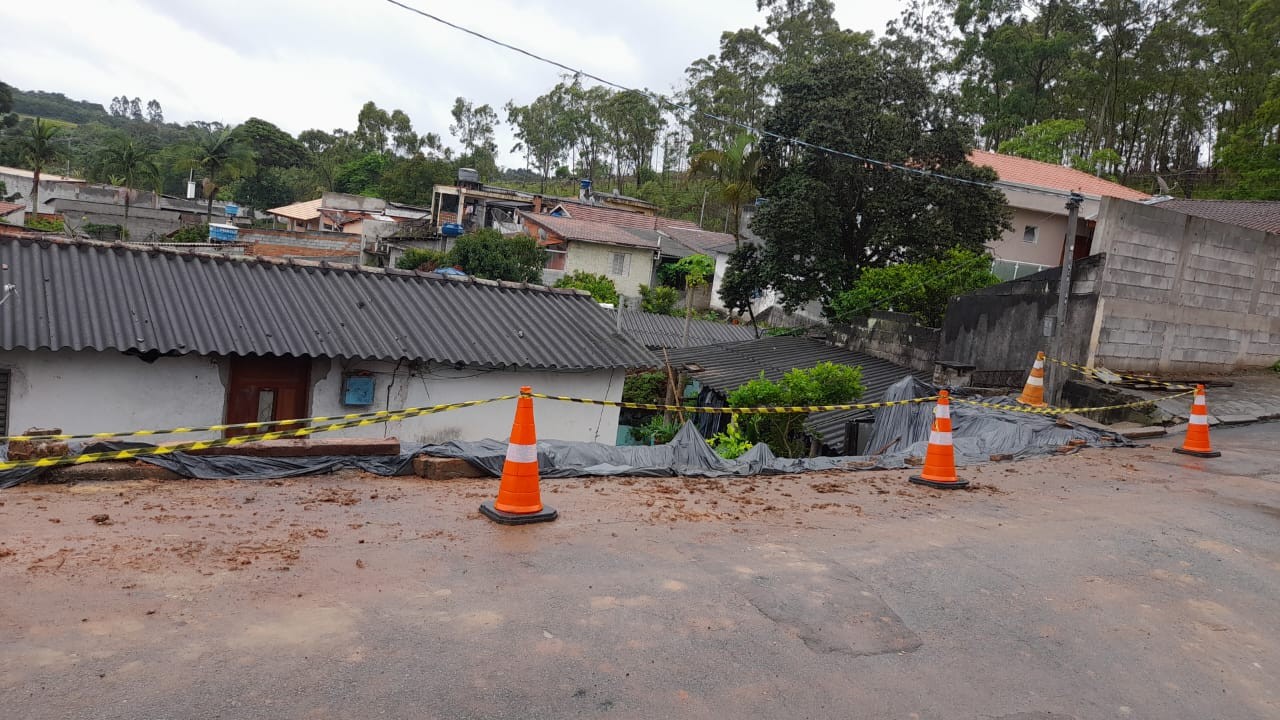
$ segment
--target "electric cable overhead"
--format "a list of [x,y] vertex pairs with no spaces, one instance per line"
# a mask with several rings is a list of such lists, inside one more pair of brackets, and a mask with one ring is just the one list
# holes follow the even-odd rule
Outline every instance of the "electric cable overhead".
[[[654,92],[629,87],[568,65],[445,19],[435,14],[419,9],[399,0],[385,0],[390,4],[476,38],[576,75],[593,80],[601,84],[621,91],[643,94],[663,106],[687,113],[695,113],[712,120],[742,129],[761,137],[766,137],[811,150],[860,162],[890,171],[900,171],[929,179],[1004,191],[1001,187],[994,183],[958,177],[921,168],[875,159],[762,129],[743,122],[704,111],[698,111]],[[1072,192],[1036,188],[1018,187],[1017,191],[1067,198],[1071,196]]]

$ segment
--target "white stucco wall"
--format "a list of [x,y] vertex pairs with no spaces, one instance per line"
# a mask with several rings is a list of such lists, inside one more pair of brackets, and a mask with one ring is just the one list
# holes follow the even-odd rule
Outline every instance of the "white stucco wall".
[[[491,371],[475,368],[455,369],[443,365],[413,370],[403,365],[397,370],[395,363],[347,362],[323,359],[313,364],[312,415],[336,415],[452,403],[518,394],[521,385],[530,385],[536,393],[620,401],[625,370],[565,373],[540,371]],[[455,439],[508,438],[514,416],[515,400],[511,400],[441,413],[373,427],[336,431],[337,436],[360,437],[394,436],[405,442],[440,442]],[[613,444],[617,435],[618,408],[535,399],[535,415],[539,437]],[[374,371],[376,404],[368,408],[341,405],[341,384],[344,371]]]
[[[639,296],[639,285],[652,285],[653,277],[654,250],[574,241],[570,241],[566,258],[566,274],[580,270],[586,272],[604,275],[613,281],[619,293],[631,297]],[[613,274],[612,257],[616,252],[631,256],[630,266],[626,275],[622,276]]]
[[[180,426],[202,426],[222,422],[226,390],[219,372],[225,372],[225,363],[218,364],[203,356],[162,357],[151,363],[118,352],[22,351],[0,351],[0,367],[10,369],[9,434],[35,427],[57,427],[70,434],[112,432]],[[214,435],[187,435],[192,439]]]
[[[151,363],[117,352],[0,351],[0,367],[10,369],[9,434],[33,427],[57,427],[70,434],[209,425],[223,422],[229,361],[202,356],[163,357]],[[531,385],[535,392],[620,401],[625,370],[576,372],[457,370],[443,366],[415,369],[402,365],[317,359],[312,364],[309,416],[329,416],[450,403],[517,394],[521,385]],[[350,437],[396,437],[406,442],[430,442],[458,439],[508,438],[514,414],[513,400],[390,423],[338,431],[331,435]],[[613,444],[617,434],[618,408],[536,400],[535,411],[540,437]],[[350,369],[374,371],[376,406],[350,407],[341,404],[342,374]],[[217,436],[213,434],[188,434],[171,438],[194,439]]]

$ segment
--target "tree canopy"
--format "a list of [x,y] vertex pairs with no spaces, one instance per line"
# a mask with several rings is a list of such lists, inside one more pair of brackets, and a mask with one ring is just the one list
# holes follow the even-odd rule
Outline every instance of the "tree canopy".
[[[761,188],[768,201],[753,220],[753,231],[765,241],[758,263],[764,281],[781,293],[783,303],[791,309],[816,299],[829,309],[835,297],[850,289],[864,269],[935,257],[954,247],[979,250],[1007,227],[1005,200],[999,190],[970,184],[941,181],[903,170],[893,170],[766,138],[761,145]],[[942,112],[922,72],[863,41],[860,47],[847,49],[790,77],[765,122],[768,131],[863,156],[977,181],[995,181],[992,171],[968,164],[969,130]]]

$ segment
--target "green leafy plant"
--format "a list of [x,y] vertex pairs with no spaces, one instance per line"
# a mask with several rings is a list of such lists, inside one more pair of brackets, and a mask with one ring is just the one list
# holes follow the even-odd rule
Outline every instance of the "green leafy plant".
[[659,371],[649,371],[628,375],[624,382],[622,402],[658,404],[662,402],[666,390],[667,376],[665,372]]
[[400,269],[429,271],[448,266],[448,253],[442,251],[420,248],[408,248],[396,262],[396,267]]
[[931,327],[940,327],[951,297],[996,284],[1001,281],[991,271],[991,258],[985,254],[959,249],[950,249],[940,258],[865,270],[849,290],[838,295],[833,302],[830,315],[837,322],[848,322],[875,309],[886,309],[912,314],[918,322]]
[[209,226],[206,222],[201,224],[188,225],[181,228],[172,234],[169,239],[173,242],[180,243],[201,243],[208,242],[209,234]]
[[26,227],[35,230],[45,232],[63,232],[65,227],[63,220],[59,218],[43,218],[33,214],[26,217],[25,222]]
[[[811,368],[790,370],[777,382],[766,379],[762,371],[760,377],[741,386],[728,396],[729,407],[765,407],[821,405],[848,403],[860,397],[865,392],[860,368],[826,362]],[[803,427],[807,413],[769,413],[744,415],[739,420],[744,435],[752,442],[766,442],[776,454],[788,457],[800,457],[806,450]]]
[[496,230],[487,228],[458,237],[448,255],[449,264],[460,268],[468,274],[485,279],[519,282],[540,283],[547,252],[537,245],[537,239],[526,235],[504,237]]
[[607,277],[603,275],[590,273],[578,270],[558,280],[553,287],[560,288],[573,288],[588,291],[597,302],[602,303],[616,304],[618,300],[618,294],[615,284]]
[[639,288],[641,299],[641,308],[645,312],[667,315],[678,315],[676,308],[679,298],[679,293],[675,288],[662,286],[652,288],[642,284]]
[[712,438],[708,439],[708,444],[715,450],[717,454],[726,459],[736,459],[754,446],[753,442],[748,438],[739,425],[737,416],[735,416],[728,425],[724,432],[715,434]]
[[655,445],[668,443],[672,440],[681,427],[681,423],[674,421],[669,421],[661,415],[654,415],[643,425],[631,428],[632,437],[645,444]]
[[122,225],[114,224],[85,223],[81,228],[83,232],[92,237],[99,240],[124,238],[127,237],[127,232]]

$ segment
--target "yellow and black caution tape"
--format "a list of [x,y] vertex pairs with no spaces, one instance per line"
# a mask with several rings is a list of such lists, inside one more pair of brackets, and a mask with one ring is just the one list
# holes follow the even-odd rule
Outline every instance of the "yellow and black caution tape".
[[1127,380],[1154,385],[1158,385],[1171,390],[1194,390],[1194,387],[1179,383],[1171,383],[1142,376],[1125,374],[1103,369],[1096,368],[1060,360],[1053,358],[1046,357],[1045,361],[1075,370],[1085,375],[1096,378],[1101,370]]
[[1163,400],[1180,397],[1193,393],[1194,388],[1177,394],[1151,399],[1116,405],[1081,408],[1066,408],[1046,407],[1040,408],[1021,405],[986,402],[951,397],[952,402],[969,405],[1023,413],[1047,415],[1078,414],[1102,411],[1124,409],[1154,404]]
[[825,412],[832,411],[874,409],[936,401],[939,396],[933,396],[896,401],[849,404],[799,406],[742,407],[706,407],[625,402],[592,399],[531,393],[530,397],[541,399],[624,408],[652,410],[657,411],[676,411],[694,414],[779,414]]
[[428,406],[350,414],[338,416],[318,416],[314,417],[213,425],[201,427],[177,427],[165,429],[127,431],[123,432],[102,432],[83,434],[16,435],[0,437],[0,442],[15,441],[58,441],[88,439],[107,439],[207,432],[222,432],[227,430],[244,429],[248,430],[281,427],[371,419],[382,422],[379,418],[387,418],[393,415],[415,416],[424,410],[439,412],[443,409],[458,409],[498,401],[514,399],[518,396],[510,395],[479,401],[471,401],[449,405]]
[[[516,398],[517,396],[508,395],[488,399],[384,412],[376,416],[356,418],[324,425],[287,430],[274,431],[261,434],[149,447],[42,458],[22,461],[0,461],[0,472],[23,468],[47,468],[65,465],[76,465],[101,461],[125,460],[219,447],[232,447],[251,442],[308,437],[313,434],[395,421]],[[38,436],[43,439],[51,436]]]

